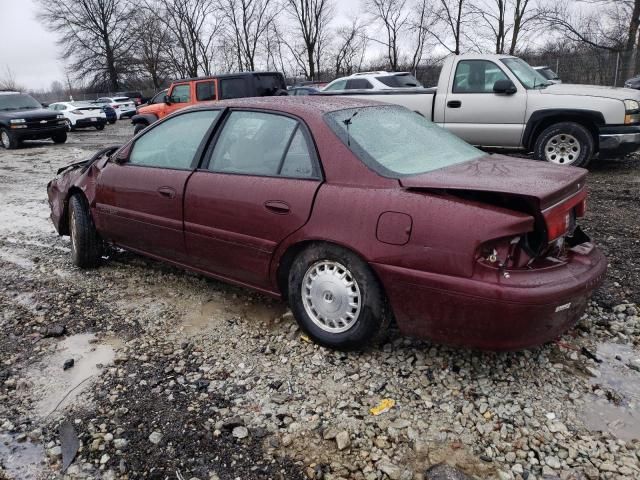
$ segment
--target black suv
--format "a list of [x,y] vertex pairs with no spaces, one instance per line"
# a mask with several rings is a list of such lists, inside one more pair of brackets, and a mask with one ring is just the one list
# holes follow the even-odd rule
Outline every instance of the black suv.
[[56,143],[64,143],[67,138],[67,123],[63,116],[51,110],[44,109],[37,101],[27,94],[16,92],[0,92],[0,144],[7,149],[17,148],[23,140],[29,140],[50,138]]

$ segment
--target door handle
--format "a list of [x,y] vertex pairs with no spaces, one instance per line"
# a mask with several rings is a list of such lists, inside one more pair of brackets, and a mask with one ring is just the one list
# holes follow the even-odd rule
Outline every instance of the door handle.
[[267,201],[264,205],[266,209],[274,213],[279,214],[286,214],[290,212],[290,208],[288,204],[282,201]]
[[447,107],[452,108],[460,108],[461,106],[461,101],[457,100],[452,100],[447,102]]
[[162,196],[170,199],[175,197],[176,193],[175,189],[174,189],[170,187],[161,187],[156,191]]

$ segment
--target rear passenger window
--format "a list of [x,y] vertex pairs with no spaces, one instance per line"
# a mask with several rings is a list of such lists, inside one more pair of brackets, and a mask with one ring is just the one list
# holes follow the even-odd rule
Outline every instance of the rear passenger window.
[[202,101],[215,100],[216,98],[215,86],[215,82],[211,81],[201,82],[196,83],[196,96],[198,101]]
[[258,112],[232,112],[226,122],[215,146],[207,168],[215,172],[278,177],[310,178],[316,177],[308,144],[298,122],[291,118],[280,115]]
[[246,93],[245,82],[244,78],[233,78],[229,79],[224,79],[220,81],[220,95],[221,99],[229,99],[247,97]]
[[364,79],[352,79],[347,82],[347,89],[371,89],[374,87],[373,86],[368,80]]

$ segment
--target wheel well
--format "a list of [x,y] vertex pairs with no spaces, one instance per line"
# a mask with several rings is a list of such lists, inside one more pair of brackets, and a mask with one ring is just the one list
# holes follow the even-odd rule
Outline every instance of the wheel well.
[[69,201],[71,197],[75,194],[79,194],[85,196],[83,191],[78,187],[72,186],[69,190],[64,202],[64,206],[63,213],[60,219],[59,231],[60,235],[70,235],[69,228]]
[[533,150],[536,140],[543,130],[554,124],[565,122],[573,122],[579,124],[587,129],[590,133],[594,141],[594,153],[598,151],[599,146],[597,141],[598,137],[598,130],[595,122],[578,115],[566,115],[554,116],[543,118],[535,127],[532,133],[527,146],[528,150]]
[[[289,246],[280,259],[276,274],[276,279],[278,288],[282,295],[282,299],[288,300],[288,280],[289,272],[294,261],[298,254],[311,246],[324,244],[328,245],[332,245],[349,251],[361,259],[365,264],[369,265],[369,263],[361,254],[346,246],[333,242],[321,240],[307,240]],[[388,298],[383,283],[375,270],[369,266],[370,270],[377,281],[384,296],[385,304],[388,304]]]

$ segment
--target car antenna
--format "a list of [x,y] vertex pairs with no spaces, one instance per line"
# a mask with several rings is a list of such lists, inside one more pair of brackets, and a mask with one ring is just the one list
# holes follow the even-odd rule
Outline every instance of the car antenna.
[[344,120],[343,121],[346,127],[347,133],[347,143],[350,148],[350,133],[349,128],[352,122],[352,120],[359,112],[359,110],[357,110],[348,118]]

